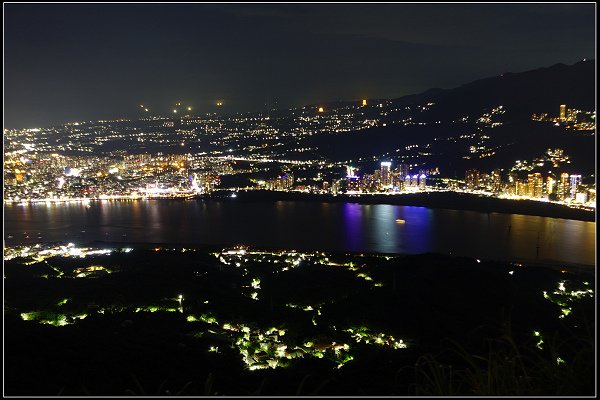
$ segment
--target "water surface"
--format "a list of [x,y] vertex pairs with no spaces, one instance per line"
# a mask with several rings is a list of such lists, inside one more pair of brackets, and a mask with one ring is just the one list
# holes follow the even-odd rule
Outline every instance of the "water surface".
[[[534,216],[440,209],[398,205],[283,201],[271,202],[135,200],[129,201],[112,201],[106,200],[89,203],[11,204],[4,207],[4,237],[6,245],[58,241],[80,243],[98,240],[118,242],[226,245],[243,244],[257,247],[305,250],[342,251],[419,254],[430,252],[500,260],[545,261],[555,263],[595,265],[595,222],[590,222]],[[403,219],[406,223],[397,223],[396,219]]]

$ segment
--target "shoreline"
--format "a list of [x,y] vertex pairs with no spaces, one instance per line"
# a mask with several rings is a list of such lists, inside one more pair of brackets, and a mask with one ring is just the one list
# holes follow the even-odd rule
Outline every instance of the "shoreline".
[[515,214],[595,222],[595,211],[572,208],[564,205],[530,200],[515,200],[491,197],[477,194],[452,192],[435,192],[396,194],[392,195],[382,194],[362,194],[358,195],[350,194],[318,194],[295,192],[257,190],[247,191],[241,190],[235,192],[237,197],[231,197],[231,190],[221,190],[208,195],[204,195],[198,198],[203,200],[236,201],[316,201],[334,203],[383,204],[422,207],[434,209],[445,209],[491,213]]
[[[4,200],[4,206],[46,205],[80,203],[88,205],[93,202],[110,200],[115,201],[155,200],[164,201],[263,201],[267,202],[280,201],[302,201],[336,203],[376,204],[422,207],[433,209],[443,209],[492,213],[515,214],[576,220],[588,222],[596,222],[596,211],[574,208],[561,204],[524,199],[519,200],[493,197],[474,193],[463,193],[450,191],[394,194],[325,194],[261,190],[245,190],[221,189],[210,194],[196,195],[181,197],[143,197],[117,196],[101,198],[82,198],[22,201],[10,201]],[[237,194],[233,198],[232,193]]]
[[[409,253],[331,250],[311,248],[301,249],[282,248],[265,246],[257,247],[251,245],[223,243],[219,244],[151,242],[127,242],[100,240],[92,240],[77,244],[78,247],[125,249],[148,251],[182,251],[197,251],[203,253],[220,253],[226,250],[243,249],[247,252],[272,253],[292,252],[308,254],[324,253],[334,256],[368,257],[383,258],[406,258],[437,257],[451,259],[465,259],[478,262],[495,263],[515,266],[517,268],[543,268],[579,274],[596,274],[596,265],[576,263],[547,259],[525,259],[519,258],[493,259],[449,253],[432,252],[418,253]],[[67,245],[66,241],[38,243],[43,246],[56,246]],[[19,243],[4,247],[9,248],[27,246],[33,246],[29,244]]]

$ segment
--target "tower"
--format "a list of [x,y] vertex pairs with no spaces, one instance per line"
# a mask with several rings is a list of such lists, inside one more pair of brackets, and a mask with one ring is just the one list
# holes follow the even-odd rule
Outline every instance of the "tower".
[[391,162],[381,162],[380,166],[381,186],[384,190],[391,187]]
[[571,199],[575,199],[579,186],[581,183],[581,175],[570,175],[570,195]]
[[549,176],[548,175],[546,182],[546,193],[549,195],[553,193],[556,185],[556,181],[553,177]]

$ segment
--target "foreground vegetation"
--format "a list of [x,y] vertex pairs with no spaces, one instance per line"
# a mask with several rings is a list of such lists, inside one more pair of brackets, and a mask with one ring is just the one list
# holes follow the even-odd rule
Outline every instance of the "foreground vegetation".
[[44,259],[27,256],[5,261],[5,390],[7,395],[492,395],[592,395],[594,391],[595,322],[593,272],[560,270],[436,255],[406,256],[310,253],[232,249],[167,248],[159,246],[80,257],[57,256]]

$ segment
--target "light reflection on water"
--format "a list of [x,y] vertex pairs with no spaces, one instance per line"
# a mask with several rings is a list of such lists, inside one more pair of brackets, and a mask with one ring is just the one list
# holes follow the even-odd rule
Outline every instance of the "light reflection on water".
[[[53,241],[85,242],[99,240],[117,242],[188,243],[225,245],[244,244],[259,247],[311,250],[372,252],[417,254],[431,252],[501,260],[544,260],[577,264],[595,265],[595,223],[533,216],[389,205],[364,205],[353,203],[279,202],[215,202],[138,200],[134,201],[106,201],[93,202],[88,206],[80,203],[60,204],[4,205],[5,241],[7,245]],[[405,220],[404,224],[396,223],[397,218]]]

